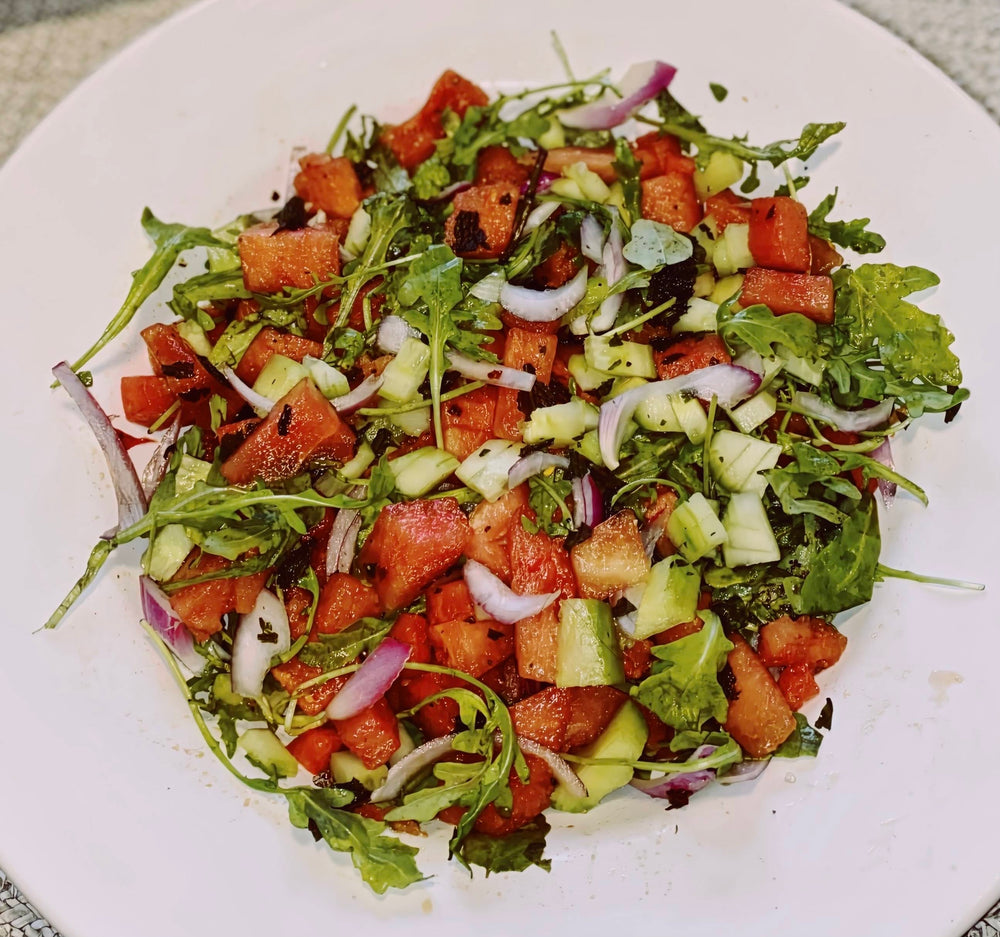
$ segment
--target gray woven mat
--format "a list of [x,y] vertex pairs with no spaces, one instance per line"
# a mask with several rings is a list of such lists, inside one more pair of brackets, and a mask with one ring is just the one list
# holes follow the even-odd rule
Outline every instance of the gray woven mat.
[[[51,108],[86,76],[128,41],[177,10],[189,5],[193,0],[0,0],[0,164]],[[902,37],[949,75],[1000,121],[1000,0],[843,0]],[[34,908],[0,869],[0,937],[60,937]],[[999,902],[965,937],[1000,937],[1000,906]]]

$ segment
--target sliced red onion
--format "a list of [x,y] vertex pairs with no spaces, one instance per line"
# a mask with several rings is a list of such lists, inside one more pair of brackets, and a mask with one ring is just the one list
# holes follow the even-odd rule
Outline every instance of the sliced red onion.
[[569,461],[566,457],[544,451],[535,451],[521,458],[511,466],[508,472],[508,488],[513,489],[528,479],[550,468],[565,468],[569,467]]
[[179,413],[164,431],[154,452],[145,466],[141,479],[141,487],[148,502],[164,477],[170,461],[171,449],[176,443],[180,433],[181,425],[181,418]]
[[[536,194],[542,193],[548,190],[554,181],[561,177],[559,174],[543,170],[539,175],[535,190]],[[530,185],[530,179],[524,181],[520,188],[520,194],[525,195],[529,191]]]
[[604,249],[605,237],[603,227],[594,215],[588,214],[583,219],[580,229],[581,251],[585,257],[597,264],[602,263],[602,253]]
[[340,413],[347,414],[374,401],[383,382],[383,376],[373,373],[346,394],[334,398],[330,401],[333,407]]
[[456,734],[449,734],[426,742],[412,751],[391,767],[383,784],[370,794],[371,802],[376,803],[394,800],[401,794],[412,779],[452,749]]
[[559,598],[559,592],[536,595],[521,595],[514,592],[485,566],[477,561],[471,559],[466,561],[463,570],[464,580],[475,603],[496,621],[511,624],[540,613]]
[[858,432],[868,430],[885,423],[892,414],[894,406],[894,398],[888,398],[871,408],[853,411],[844,410],[824,401],[816,395],[808,392],[796,392],[792,398],[792,405],[806,414],[820,420],[838,430],[849,432]]
[[450,369],[470,379],[502,387],[523,391],[531,391],[536,380],[535,374],[515,368],[485,361],[478,361],[453,352],[446,355]]
[[421,200],[428,203],[440,203],[451,200],[455,195],[472,187],[472,181],[460,180],[442,189],[437,195],[427,199]]
[[618,454],[627,423],[640,402],[652,396],[678,394],[690,394],[706,400],[716,397],[720,406],[729,409],[753,394],[761,384],[761,377],[753,372],[734,365],[716,364],[666,380],[652,382],[621,393],[601,406],[598,430],[598,440],[602,458],[609,469],[616,469],[619,464]]
[[140,576],[140,592],[142,609],[144,618],[176,657],[194,674],[202,673],[206,659],[196,652],[193,636],[177,615],[164,591],[148,576]]
[[[626,262],[622,252],[624,245],[620,227],[616,220],[612,225],[611,231],[602,253],[602,273],[610,287],[615,285],[624,275],[627,269]],[[598,313],[592,320],[590,324],[591,331],[599,333],[606,331],[613,326],[624,299],[624,293],[618,292],[608,296],[603,300]]]
[[532,739],[516,735],[518,745],[523,752],[539,758],[546,762],[554,777],[573,795],[579,797],[586,797],[588,793],[585,785],[570,764],[558,754]]
[[232,686],[235,693],[245,697],[255,698],[261,694],[264,679],[271,666],[272,658],[288,650],[291,643],[288,617],[284,605],[276,595],[263,588],[259,593],[251,611],[241,616],[233,639],[231,669]]
[[[889,438],[887,436],[880,445],[870,453],[871,458],[890,469],[895,469],[891,451]],[[882,496],[885,506],[889,507],[893,502],[897,488],[896,483],[880,477],[877,481],[878,489]]]
[[560,112],[559,119],[566,126],[584,129],[610,129],[624,122],[636,111],[670,84],[676,73],[676,68],[660,61],[649,61],[632,65],[625,74],[619,84],[621,98],[615,98],[607,93],[596,101]]
[[723,785],[728,785],[750,781],[755,779],[761,775],[770,761],[769,757],[762,760],[743,761],[729,766],[725,773],[718,777],[718,782]]
[[400,316],[394,315],[386,315],[380,321],[377,333],[377,344],[379,349],[388,354],[397,354],[407,337],[419,338],[421,333]]
[[348,573],[353,563],[356,551],[358,535],[362,525],[362,516],[358,510],[345,508],[338,511],[331,528],[327,546],[326,561],[326,572],[329,577],[337,572]]
[[246,403],[261,417],[266,416],[274,406],[274,401],[256,392],[236,375],[232,368],[224,367],[220,370],[233,388]]
[[403,670],[412,650],[411,646],[387,636],[365,660],[334,697],[326,708],[326,716],[333,721],[351,718],[374,704],[387,692]]
[[580,270],[575,277],[559,288],[546,290],[535,290],[506,283],[501,291],[500,298],[501,305],[510,312],[528,321],[537,322],[551,322],[560,318],[578,304],[586,296],[587,282],[587,269]]
[[603,518],[603,500],[600,490],[589,472],[581,478],[574,478],[571,483],[574,502],[574,523],[577,528],[585,524],[592,528],[601,522]]
[[[633,779],[630,784],[650,797],[665,798],[672,792],[680,792],[692,794],[710,784],[716,777],[716,770],[711,768],[676,774],[667,774],[661,777],[650,779]],[[691,760],[699,760],[707,757],[717,749],[715,745],[702,745],[692,753]]]
[[535,207],[528,215],[522,230],[522,234],[526,234],[532,231],[555,214],[561,208],[561,204],[557,201],[546,201]]
[[[118,530],[127,528],[138,522],[146,513],[147,503],[138,475],[125,447],[106,413],[69,365],[64,361],[53,367],[52,373],[77,406],[95,436],[107,463],[116,496],[118,508]],[[113,530],[104,536],[113,536]]]

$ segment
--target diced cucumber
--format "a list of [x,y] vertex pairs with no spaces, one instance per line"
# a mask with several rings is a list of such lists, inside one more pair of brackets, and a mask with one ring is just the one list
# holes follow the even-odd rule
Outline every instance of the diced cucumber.
[[547,130],[538,137],[537,142],[539,146],[544,149],[549,150],[562,147],[566,145],[565,131],[557,116],[553,115],[548,118],[549,125]]
[[523,441],[530,445],[551,439],[555,446],[568,446],[577,438],[598,426],[599,412],[596,407],[579,398],[574,398],[567,403],[536,409],[524,424],[522,434]]
[[767,481],[760,473],[774,467],[782,451],[781,446],[734,431],[720,430],[713,435],[709,449],[709,468],[719,484],[730,491],[753,491],[760,497],[766,488]]
[[752,349],[747,348],[734,358],[732,363],[761,375],[761,383],[758,390],[764,390],[784,368],[784,362],[776,356],[762,356]]
[[413,739],[402,722],[397,722],[400,744],[398,749],[390,756],[389,761],[390,766],[394,765],[415,749],[416,745]]
[[739,270],[754,266],[754,259],[749,248],[749,225],[744,223],[730,223],[726,227],[721,237],[716,240],[713,256],[713,263],[720,276],[725,277],[736,274]]
[[693,179],[698,200],[703,202],[709,197],[718,193],[733,185],[742,178],[744,171],[744,164],[740,159],[731,153],[721,150],[715,150],[711,154],[707,163],[704,168],[696,169]]
[[718,305],[706,299],[693,297],[688,302],[688,308],[673,325],[672,329],[673,333],[690,332],[715,332],[717,328],[717,319]]
[[196,354],[207,357],[211,354],[212,346],[203,328],[195,320],[184,320],[177,324],[177,332],[191,347]]
[[741,432],[745,434],[750,432],[768,420],[775,414],[777,407],[776,397],[769,391],[763,390],[758,392],[752,397],[729,412],[729,416]]
[[460,462],[451,454],[432,446],[426,446],[404,454],[389,463],[394,476],[397,490],[406,497],[419,498],[431,491],[458,469]]
[[361,477],[365,471],[375,460],[375,455],[367,441],[362,441],[358,447],[355,455],[351,460],[344,464],[340,470],[340,474],[349,479],[356,479]]
[[549,191],[556,195],[569,199],[580,201],[586,200],[584,194],[577,182],[568,178],[562,177],[556,179],[551,183]]
[[568,359],[567,367],[571,375],[580,389],[586,391],[594,390],[610,379],[610,375],[590,366],[583,354],[574,354]]
[[616,635],[610,607],[601,600],[572,598],[563,600],[560,605],[557,653],[556,686],[563,687],[614,685],[624,681],[624,671],[621,648]]
[[645,378],[631,377],[615,377],[609,393],[603,398],[604,402],[630,390],[644,385],[649,382]]
[[615,343],[601,336],[591,335],[584,340],[584,354],[586,362],[593,369],[618,377],[653,378],[657,376],[652,349],[649,345],[630,341]]
[[684,432],[692,442],[699,443],[703,441],[707,432],[708,424],[707,416],[700,402],[695,398],[685,398],[680,395],[659,395],[650,397],[640,403],[636,409],[634,417],[639,426],[654,432]]
[[[597,739],[577,752],[580,756],[590,759],[615,759],[630,763],[640,759],[648,738],[648,726],[637,705],[627,700],[622,707]],[[552,793],[552,806],[559,810],[578,813],[589,810],[610,793],[628,784],[634,772],[630,765],[581,765],[576,768],[577,773],[587,790],[587,796],[582,798],[571,793],[560,783]]]
[[502,439],[493,439],[486,442],[466,458],[455,471],[456,476],[468,487],[475,491],[491,502],[498,500],[508,489],[508,474],[510,469],[521,456],[522,444]]
[[597,430],[591,430],[583,435],[581,438],[573,443],[572,448],[593,463],[602,466],[604,465],[603,459],[600,452],[599,439]]
[[293,777],[298,773],[299,765],[295,758],[268,728],[250,728],[238,737],[238,743],[252,763],[266,772],[275,774],[279,777],[288,778]]
[[387,766],[382,765],[373,769],[367,769],[359,757],[346,750],[340,750],[331,754],[330,761],[330,770],[333,780],[337,783],[343,784],[356,781],[369,791],[374,791],[384,782],[388,772]]
[[213,464],[184,453],[175,474],[175,493],[180,494],[193,490],[197,483],[207,481]]
[[675,507],[667,523],[667,534],[680,553],[689,563],[711,553],[721,544],[725,543],[727,534],[718,516],[716,502],[710,501],[699,492]]
[[729,299],[742,287],[743,279],[743,274],[737,274],[724,277],[718,280],[707,298],[714,303],[720,304]]
[[143,564],[147,575],[160,582],[170,579],[179,569],[195,544],[182,524],[168,524],[161,528],[153,538],[143,557]]
[[360,256],[366,245],[371,233],[371,215],[360,205],[352,214],[344,241],[344,250],[356,257]]
[[819,386],[822,381],[825,370],[825,363],[795,355],[783,346],[779,346],[776,350],[777,355],[783,363],[785,371],[801,380],[814,386]]
[[277,401],[286,394],[308,375],[307,369],[299,362],[284,355],[274,353],[267,361],[254,383],[252,389],[257,393],[273,401]]
[[666,558],[653,566],[637,609],[636,625],[633,637],[637,639],[645,638],[681,623],[694,620],[701,589],[701,578],[698,570],[675,555]]
[[304,356],[302,363],[308,374],[322,394],[329,399],[347,394],[350,389],[349,382],[342,372],[321,359],[310,356]]
[[763,505],[758,495],[752,492],[737,492],[732,495],[723,516],[723,524],[729,537],[723,548],[724,561],[728,567],[777,562],[781,554]]
[[431,407],[427,406],[418,409],[389,414],[388,418],[391,423],[399,428],[409,436],[416,437],[421,435],[429,430],[431,425]]
[[214,678],[212,689],[212,695],[218,701],[225,704],[235,706],[239,706],[244,704],[244,699],[232,689],[231,675],[228,673],[220,673]]
[[382,374],[383,382],[379,391],[382,397],[398,403],[403,403],[414,398],[421,384],[427,376],[430,360],[430,348],[418,339],[408,336],[404,340],[395,356],[385,368]]
[[567,166],[563,171],[564,176],[576,183],[584,198],[602,204],[608,201],[611,195],[610,188],[597,174],[588,168],[585,162],[581,161]]

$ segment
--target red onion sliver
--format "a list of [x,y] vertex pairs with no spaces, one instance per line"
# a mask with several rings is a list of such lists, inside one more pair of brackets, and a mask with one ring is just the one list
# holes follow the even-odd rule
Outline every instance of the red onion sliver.
[[245,697],[255,698],[261,694],[264,679],[270,668],[273,657],[288,650],[291,643],[288,617],[284,605],[276,595],[263,588],[258,595],[254,605],[250,612],[241,616],[233,640],[231,668],[232,685],[234,692]]
[[536,380],[535,374],[515,368],[485,361],[478,361],[456,353],[447,353],[448,368],[472,380],[476,380],[497,386],[523,391],[531,391]]
[[154,452],[145,466],[141,479],[141,487],[148,502],[164,477],[170,460],[170,450],[176,443],[180,433],[181,425],[181,418],[179,413],[165,430],[162,435]]
[[266,416],[274,406],[274,401],[256,392],[236,375],[232,368],[224,367],[220,370],[233,388],[248,405],[261,417]]
[[511,490],[531,477],[551,468],[565,468],[569,467],[569,461],[566,457],[544,451],[536,451],[524,456],[512,465],[508,472],[508,486]]
[[580,229],[581,253],[587,258],[598,264],[602,263],[602,255],[605,240],[603,227],[594,215],[588,214],[583,219]]
[[827,403],[814,394],[806,392],[798,392],[793,395],[792,405],[805,413],[839,430],[847,432],[858,432],[868,430],[885,423],[892,414],[894,406],[894,399],[888,398],[871,408],[854,411],[844,410]]
[[421,200],[428,203],[441,203],[450,200],[455,195],[472,187],[473,182],[465,180],[461,180],[450,185],[441,190],[437,195],[430,198]]
[[745,761],[729,766],[726,772],[718,777],[718,782],[723,785],[727,785],[754,780],[761,775],[769,763],[770,757],[761,760]]
[[[556,173],[543,170],[539,175],[535,191],[536,194],[542,193],[548,190],[553,182],[561,176]],[[530,187],[530,180],[525,180],[520,187],[520,195],[526,195]]]
[[587,270],[585,266],[575,277],[559,288],[544,290],[536,290],[505,283],[500,294],[500,302],[504,309],[526,320],[534,322],[551,322],[560,318],[578,304],[586,296],[587,280]]
[[639,403],[651,396],[685,393],[709,400],[715,396],[720,407],[730,409],[756,391],[761,381],[760,376],[749,370],[732,365],[717,364],[666,380],[653,382],[621,393],[601,406],[598,430],[598,441],[602,457],[607,468],[614,469],[619,465],[618,453],[626,426]]
[[452,750],[455,734],[449,734],[428,741],[412,751],[391,767],[383,784],[371,793],[370,799],[374,804],[395,799],[412,779],[424,769]]
[[118,530],[127,528],[140,521],[146,512],[147,502],[138,476],[126,449],[106,413],[69,365],[64,361],[53,367],[52,373],[77,406],[94,435],[105,457],[115,492],[118,508]]
[[340,413],[349,413],[371,402],[376,398],[383,381],[382,375],[377,375],[373,373],[346,394],[334,398],[330,401],[333,407]]
[[333,721],[351,718],[371,706],[387,692],[402,671],[412,651],[411,646],[387,636],[348,680],[326,708],[326,716]]
[[205,659],[196,651],[193,637],[176,613],[171,605],[167,596],[153,580],[146,576],[140,576],[140,595],[144,618],[176,657],[193,673],[198,674],[204,669]]
[[331,526],[326,555],[326,572],[329,577],[337,572],[348,573],[353,562],[356,550],[358,534],[362,524],[362,518],[360,512],[354,509],[345,508],[339,510]]
[[555,214],[562,206],[560,202],[556,201],[546,201],[538,205],[531,211],[526,219],[522,230],[522,234],[526,234],[532,231]]
[[[627,266],[623,253],[624,245],[621,229],[617,221],[617,213],[612,210],[614,219],[609,236],[602,252],[602,263],[601,272],[610,288],[624,276]],[[609,295],[602,301],[599,312],[591,321],[590,326],[592,332],[605,332],[613,326],[624,299],[624,293],[620,292]]]
[[574,524],[579,527],[584,524],[592,528],[601,522],[603,518],[603,499],[599,488],[589,472],[581,478],[573,480],[572,484],[574,499]]
[[622,123],[641,107],[669,85],[676,73],[676,68],[660,61],[649,61],[632,65],[623,77],[619,85],[622,97],[609,100],[610,92],[597,101],[559,112],[559,119],[566,126],[584,129],[610,129]]
[[579,797],[587,797],[588,793],[586,787],[571,765],[557,753],[531,739],[518,735],[516,737],[518,745],[523,752],[537,757],[545,761],[552,772],[553,776],[567,788],[572,795]]
[[475,603],[496,621],[511,624],[539,613],[559,598],[560,592],[537,595],[521,595],[514,592],[485,566],[472,559],[466,561],[463,570],[464,580]]
[[705,769],[683,774],[667,775],[653,779],[641,779],[633,778],[629,784],[649,796],[659,798],[665,798],[672,792],[694,793],[711,783],[716,777],[715,769]]
[[[895,469],[891,451],[889,438],[887,436],[879,446],[870,453],[871,458],[890,469]],[[876,482],[886,507],[890,506],[894,499],[897,488],[896,483],[880,477]]]

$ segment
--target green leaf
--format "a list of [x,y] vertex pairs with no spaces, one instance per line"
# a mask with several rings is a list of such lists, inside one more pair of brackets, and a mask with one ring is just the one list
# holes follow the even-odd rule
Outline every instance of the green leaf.
[[144,208],[141,220],[142,226],[155,245],[153,254],[133,276],[131,286],[123,304],[96,342],[79,358],[71,365],[74,371],[78,370],[111,341],[130,323],[135,314],[148,297],[157,289],[183,251],[197,246],[226,247],[225,243],[214,236],[207,228],[165,223],[156,218],[148,208]]
[[848,222],[842,221],[828,221],[827,217],[835,204],[838,192],[835,188],[833,193],[825,197],[808,217],[808,225],[810,233],[840,246],[862,253],[876,253],[884,249],[886,242],[882,236],[866,229],[870,218],[856,219]]
[[487,877],[492,873],[523,871],[533,865],[550,872],[551,861],[543,858],[546,836],[551,828],[543,816],[539,816],[537,820],[513,832],[498,837],[476,832],[470,833],[459,847],[459,855],[468,864],[485,868]]
[[789,736],[773,753],[774,757],[788,758],[813,757],[817,755],[823,739],[823,734],[808,724],[808,719],[801,713],[794,713],[796,727]]
[[626,139],[618,138],[615,142],[615,159],[612,164],[622,188],[623,194],[625,222],[629,225],[634,225],[641,217],[641,190],[640,173],[641,167]]
[[688,259],[693,255],[693,243],[690,238],[676,231],[668,225],[646,219],[639,219],[631,227],[631,239],[624,247],[622,253],[626,260],[641,267],[649,272],[664,265],[672,265]]
[[714,82],[710,82],[709,86],[715,100],[719,102],[723,101],[728,95],[728,90],[722,85]]
[[865,264],[856,269],[844,268],[834,274],[837,324],[849,329],[849,342],[859,350],[876,346],[882,364],[894,374],[905,380],[923,379],[938,385],[961,385],[962,377],[958,359],[950,348],[955,336],[943,325],[940,317],[923,311],[904,299],[911,294],[937,285],[940,279],[931,271],[915,266],[902,268],[891,264]]
[[299,659],[308,666],[321,668],[324,672],[334,670],[356,660],[361,654],[372,651],[382,640],[392,627],[392,621],[369,617],[365,617],[343,630],[333,634],[319,634],[317,639],[304,645],[299,653]]
[[705,624],[700,631],[665,645],[654,647],[653,653],[656,658],[650,675],[632,692],[635,697],[667,724],[680,731],[690,730],[698,731],[710,717],[724,723],[728,710],[728,702],[716,675],[725,664],[728,652],[735,646],[725,637],[719,617],[709,610],[698,613]]
[[748,346],[763,356],[772,356],[777,345],[783,346],[799,357],[812,357],[817,352],[817,331],[815,322],[798,313],[788,313],[776,317],[767,306],[756,304],[730,315],[721,314],[718,329],[719,334],[730,346],[735,342]]
[[249,299],[251,294],[244,286],[243,276],[240,267],[233,270],[225,270],[200,274],[174,286],[172,300],[168,302],[169,308],[181,318],[197,321],[201,311],[198,304],[204,301],[222,301],[234,299]]
[[389,887],[402,888],[425,879],[413,859],[418,850],[384,834],[386,824],[339,809],[352,800],[350,794],[334,789],[300,789],[283,792],[288,802],[290,820],[297,828],[309,828],[310,820],[332,850],[350,853],[353,864],[367,884],[378,894],[384,894]]
[[818,553],[803,583],[800,595],[802,612],[830,614],[848,609],[870,600],[877,574],[878,560],[881,544],[875,498],[865,494],[860,503],[849,515],[835,538]]

